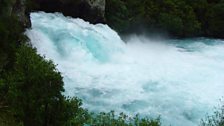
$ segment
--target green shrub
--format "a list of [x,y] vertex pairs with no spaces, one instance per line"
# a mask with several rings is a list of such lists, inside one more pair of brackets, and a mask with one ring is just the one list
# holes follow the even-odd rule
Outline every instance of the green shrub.
[[213,115],[209,116],[208,116],[204,119],[202,120],[200,126],[224,126],[224,103],[222,106],[215,111]]
[[47,60],[36,53],[36,50],[26,45],[21,44],[17,50],[15,60],[14,67],[11,72],[6,75],[4,83],[8,86],[7,95],[7,102],[9,107],[10,113],[14,116],[16,121],[24,126],[45,126],[43,125],[52,126],[62,126],[82,125],[87,120],[88,114],[86,110],[81,107],[81,101],[76,98],[66,98],[61,94],[64,90],[63,86],[63,82],[61,74],[57,70],[55,65],[51,61]]
[[98,114],[92,114],[90,119],[87,124],[87,125],[94,126],[159,126],[161,125],[160,120],[160,118],[155,119],[145,118],[141,118],[137,115],[133,117],[129,117],[129,116],[123,113],[119,113],[121,114],[118,116],[115,115],[114,111],[112,111],[108,113],[104,113],[102,112]]

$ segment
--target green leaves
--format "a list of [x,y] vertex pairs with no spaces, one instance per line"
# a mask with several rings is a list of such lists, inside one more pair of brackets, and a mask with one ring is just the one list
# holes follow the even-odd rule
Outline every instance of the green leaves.
[[106,113],[102,112],[98,114],[92,114],[90,119],[87,124],[91,126],[159,126],[161,125],[160,120],[160,118],[154,119],[149,118],[145,117],[146,118],[140,118],[139,115],[135,115],[134,117],[130,117],[127,115],[123,113],[121,113],[118,115],[116,115],[114,111],[110,111],[112,112]]
[[159,19],[160,19],[159,22],[158,22],[161,28],[164,29],[172,34],[176,35],[180,35],[179,36],[183,34],[183,29],[184,27],[182,19],[180,17],[165,13],[161,13]]
[[66,116],[67,121],[68,120],[65,126],[81,126],[85,124],[90,117],[90,116],[87,110],[86,110],[81,107],[82,103],[81,100],[75,97],[73,98],[67,98],[65,101],[65,110],[64,112]]
[[224,105],[222,100],[221,103],[222,101],[222,106],[219,107],[221,108],[216,109],[216,111],[212,114],[214,115],[208,116],[203,120],[201,122],[200,126],[224,126]]
[[[16,118],[14,119],[22,123],[23,126],[45,126],[43,125],[52,126],[77,126],[82,125],[86,122],[89,117],[88,111],[82,108],[81,107],[82,103],[80,99],[76,98],[67,98],[62,95],[62,93],[64,90],[63,86],[63,82],[61,74],[57,71],[56,67],[53,62],[45,59],[36,53],[36,50],[26,45],[21,44],[17,50],[15,55],[16,55],[14,66],[13,70],[7,75],[6,80],[9,88],[7,95],[8,103],[10,107],[11,111]],[[0,84],[0,90],[2,87]]]
[[[60,74],[56,69],[54,64],[50,61],[48,61],[36,54],[36,50],[29,47],[25,45],[21,45],[18,49],[16,53],[16,58],[13,72],[9,75],[8,79],[9,87],[9,98],[12,99],[10,102],[11,107],[13,108],[16,115],[18,115],[19,120],[23,121],[24,126],[33,124],[31,125],[43,125],[44,123],[51,124],[49,121],[49,111],[58,111],[60,114],[60,108],[57,108],[57,105],[63,104],[59,102],[63,100],[61,92],[64,91],[62,78]],[[59,119],[57,123],[53,124],[57,125],[61,124]]]
[[219,37],[219,36],[224,37],[224,3],[220,3],[222,4],[216,4],[212,6],[210,6],[211,8],[210,13],[209,11],[208,25],[209,34],[212,36]]
[[127,8],[125,4],[126,3],[120,0],[107,0],[106,3],[106,11],[105,15],[107,19],[107,21],[110,25],[111,23],[111,27],[114,28],[120,32],[122,32],[126,30],[129,26],[129,13]]
[[205,35],[204,36],[220,37],[224,38],[224,26],[223,21],[224,23],[223,13],[224,15],[223,8],[223,0],[210,1],[204,0],[200,0],[196,1],[192,0],[108,0],[106,10],[106,18],[109,25],[120,33],[138,32],[136,29],[140,27],[144,27],[143,31],[155,32],[156,30],[160,31],[164,31],[175,37],[192,37]]

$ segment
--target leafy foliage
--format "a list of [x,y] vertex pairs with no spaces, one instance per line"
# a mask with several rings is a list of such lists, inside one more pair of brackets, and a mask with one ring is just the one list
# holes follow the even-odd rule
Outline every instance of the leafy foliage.
[[112,111],[108,113],[104,113],[102,112],[98,114],[92,114],[92,119],[91,117],[87,125],[96,126],[159,126],[161,125],[160,120],[160,118],[155,119],[145,118],[141,118],[137,115],[136,115],[133,117],[128,117],[126,114],[122,113],[121,112],[119,116],[115,116],[115,115],[114,111]]
[[203,120],[202,121],[200,125],[203,126],[224,126],[224,103],[220,108],[215,111],[213,115],[205,117],[207,118]]
[[7,80],[9,87],[9,99],[15,99],[9,101],[9,102],[13,109],[13,112],[20,118],[18,119],[23,121],[25,126],[31,125],[33,123],[36,125],[40,125],[45,123],[49,123],[53,119],[59,121],[54,125],[59,125],[61,116],[57,114],[50,117],[48,117],[48,113],[53,113],[60,110],[61,107],[59,103],[63,101],[63,97],[60,92],[63,91],[63,85],[62,78],[59,72],[56,71],[55,67],[51,61],[45,61],[43,58],[36,54],[35,50],[26,46],[22,45],[16,53],[16,61],[14,67],[14,69],[7,78]]
[[223,30],[224,26],[223,21],[224,23],[223,14],[224,14],[223,9],[223,0],[209,1],[211,0],[196,0],[198,1],[192,0],[107,0],[106,15],[107,22],[116,30],[120,32],[120,33],[124,33],[136,31],[136,27],[140,27],[151,32],[153,32],[157,30],[161,32],[162,31],[166,32],[173,36],[178,37],[206,36],[215,37],[224,37],[224,32]]
[[24,126],[62,126],[83,125],[88,118],[88,114],[86,110],[81,108],[82,102],[77,98],[65,98],[62,94],[63,90],[64,92],[62,78],[60,72],[58,72],[54,64],[50,61],[46,60],[42,57],[40,55],[36,54],[36,50],[26,45],[21,44],[16,53],[16,57],[15,61],[14,68],[5,78],[5,82],[8,87],[7,96],[7,102],[10,108],[10,111],[18,122]]
[[111,24],[112,28],[117,28],[115,29],[119,31],[120,32],[121,32],[126,28],[129,26],[128,13],[127,7],[126,7],[124,2],[119,0],[107,0],[106,9],[107,22],[110,24]]
[[214,6],[210,6],[211,8],[210,13],[209,11],[210,15],[208,15],[209,19],[208,17],[208,27],[209,35],[217,37],[222,36],[220,37],[224,37],[224,2],[221,2],[223,3],[212,5]]

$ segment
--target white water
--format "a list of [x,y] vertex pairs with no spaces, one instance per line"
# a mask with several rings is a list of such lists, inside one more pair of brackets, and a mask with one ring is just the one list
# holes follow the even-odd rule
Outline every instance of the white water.
[[59,71],[61,71],[64,77],[66,95],[73,96],[77,96],[82,99],[85,107],[92,111],[108,111],[113,110],[130,114],[139,113],[143,115],[155,117],[161,115],[163,125],[182,126],[193,126],[198,124],[201,118],[205,117],[205,114],[213,111],[213,108],[219,104],[219,100],[224,94],[224,41],[201,38],[202,39],[185,40],[153,41],[145,37],[131,36],[126,45],[116,33],[106,25],[99,24],[97,25],[92,25],[80,19],[74,19],[62,16],[61,14],[49,14],[41,12],[31,14],[32,28],[25,33],[29,36],[34,47],[36,47],[39,53],[54,61],[58,66]]

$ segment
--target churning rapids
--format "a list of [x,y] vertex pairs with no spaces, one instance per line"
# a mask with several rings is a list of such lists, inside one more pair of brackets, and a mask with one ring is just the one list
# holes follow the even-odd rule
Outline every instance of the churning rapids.
[[51,59],[58,65],[57,68],[61,71],[64,78],[65,86],[65,95],[72,96],[77,96],[83,100],[83,107],[87,108],[92,111],[107,111],[114,110],[118,112],[124,112],[131,115],[138,113],[144,116],[148,116],[157,117],[161,115],[163,125],[182,126],[196,126],[206,114],[212,112],[219,103],[219,99],[224,95],[224,40],[202,38],[183,40],[175,40],[153,41],[145,37],[132,36],[124,43],[118,35],[118,34],[106,25],[101,24],[93,25],[80,19],[75,19],[58,14],[52,14],[41,12],[31,14],[32,28],[28,29],[26,33],[31,40],[32,45],[37,48],[38,53],[46,56],[46,58]]

